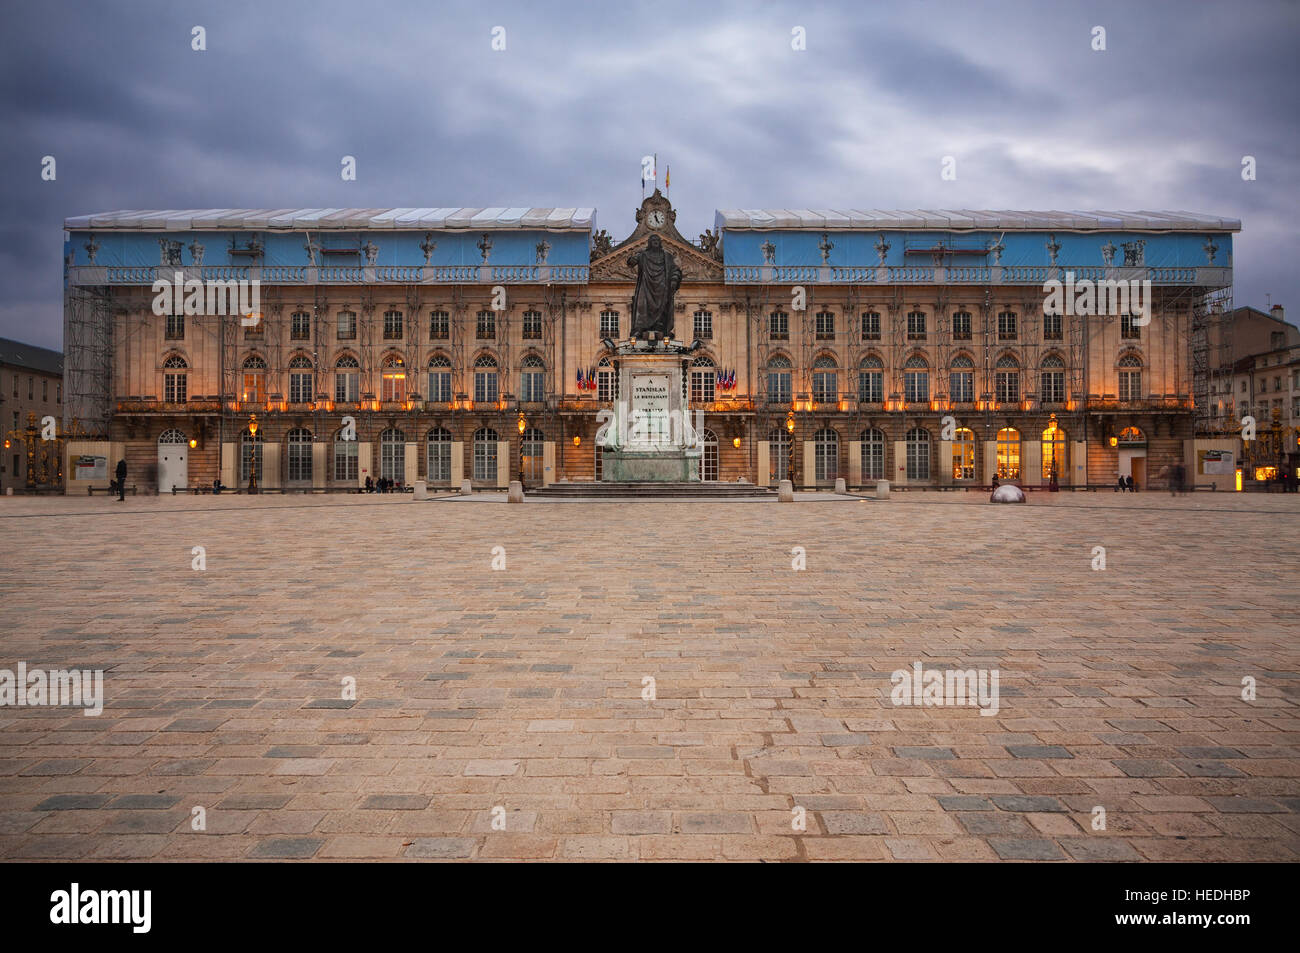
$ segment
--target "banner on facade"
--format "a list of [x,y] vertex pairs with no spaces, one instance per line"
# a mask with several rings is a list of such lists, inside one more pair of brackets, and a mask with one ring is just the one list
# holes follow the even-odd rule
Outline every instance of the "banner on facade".
[[75,480],[95,480],[108,478],[107,458],[103,456],[87,455],[80,455],[77,459],[75,470]]
[[1235,471],[1235,462],[1233,450],[1206,450],[1198,452],[1199,472],[1204,475],[1232,475]]

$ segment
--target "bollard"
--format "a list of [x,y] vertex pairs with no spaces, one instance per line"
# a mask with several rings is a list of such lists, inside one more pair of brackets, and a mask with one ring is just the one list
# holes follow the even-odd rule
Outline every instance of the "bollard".
[[837,478],[835,484],[835,492],[838,494],[846,494],[847,492],[846,482],[844,478]]
[[875,499],[888,499],[890,495],[890,483],[886,480],[881,480],[876,483]]
[[509,483],[507,503],[520,503],[524,502],[524,496],[522,483],[516,480]]
[[792,481],[786,479],[780,481],[778,491],[778,498],[779,502],[793,502],[794,498]]
[[471,482],[468,478],[461,481],[460,491],[460,495],[464,496],[468,496],[472,494],[472,489]]
[[416,500],[428,500],[427,486],[427,482],[423,480],[417,480],[414,484],[413,498]]

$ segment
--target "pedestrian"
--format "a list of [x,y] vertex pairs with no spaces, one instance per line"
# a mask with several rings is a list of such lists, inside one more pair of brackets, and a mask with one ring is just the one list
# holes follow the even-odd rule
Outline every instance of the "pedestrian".
[[999,478],[997,474],[992,475],[991,485],[992,489],[996,490],[999,485]]
[[1136,488],[1134,480],[1131,474],[1125,478],[1126,488],[1129,492],[1136,492]]
[[119,460],[115,470],[117,489],[119,494],[118,501],[124,501],[125,485],[125,480],[127,473],[127,466],[124,458]]
[[1119,475],[1117,481],[1115,489],[1116,492],[1123,492],[1126,488],[1125,480],[1123,475]]
[[372,477],[368,475],[365,480],[364,490],[367,494],[373,492],[373,484]]

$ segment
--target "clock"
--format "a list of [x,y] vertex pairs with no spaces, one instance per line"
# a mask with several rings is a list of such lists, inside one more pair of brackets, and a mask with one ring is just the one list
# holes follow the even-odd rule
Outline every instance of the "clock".
[[663,227],[666,221],[666,217],[664,211],[660,209],[656,209],[649,212],[647,218],[647,223],[650,228],[657,229]]

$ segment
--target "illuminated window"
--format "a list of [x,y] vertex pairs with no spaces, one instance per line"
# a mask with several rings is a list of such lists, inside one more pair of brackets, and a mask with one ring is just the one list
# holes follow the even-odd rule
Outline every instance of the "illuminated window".
[[265,360],[255,354],[245,359],[242,369],[243,377],[242,400],[246,402],[259,403],[264,403],[266,399],[266,370],[267,366]]
[[975,479],[975,436],[973,431],[967,428],[962,428],[955,431],[954,438],[952,442],[952,478],[957,481]]
[[1066,459],[1065,453],[1066,443],[1065,431],[1053,421],[1042,433],[1042,479],[1046,482],[1050,482],[1054,477],[1058,482],[1066,473],[1065,465]]
[[1020,480],[1020,436],[1018,430],[1011,428],[1004,428],[998,431],[996,444],[997,464],[997,474],[1000,479]]
[[389,354],[383,360],[381,367],[381,401],[400,401],[404,399],[406,392],[406,372],[403,358],[399,355]]

